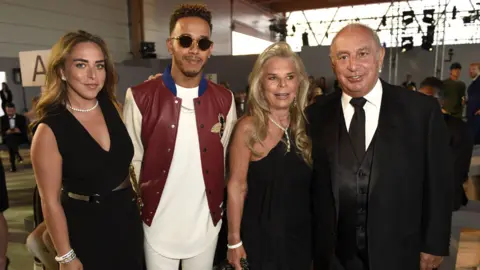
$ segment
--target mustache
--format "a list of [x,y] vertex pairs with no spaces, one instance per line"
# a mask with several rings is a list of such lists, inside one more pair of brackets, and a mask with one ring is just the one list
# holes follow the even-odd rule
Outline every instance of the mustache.
[[197,61],[202,61],[202,59],[198,57],[194,56],[184,56],[183,59],[185,60],[192,61],[190,60]]

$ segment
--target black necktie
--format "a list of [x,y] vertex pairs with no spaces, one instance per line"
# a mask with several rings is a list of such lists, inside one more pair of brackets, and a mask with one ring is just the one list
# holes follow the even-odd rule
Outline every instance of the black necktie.
[[366,147],[365,146],[365,112],[363,108],[367,100],[362,97],[358,98],[351,98],[350,104],[354,107],[355,111],[352,119],[350,124],[349,133],[354,150],[357,157],[359,161],[362,161],[364,156]]

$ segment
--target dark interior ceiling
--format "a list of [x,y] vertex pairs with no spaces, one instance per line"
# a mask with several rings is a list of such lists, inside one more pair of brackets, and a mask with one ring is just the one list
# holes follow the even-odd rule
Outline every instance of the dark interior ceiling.
[[251,0],[249,1],[279,13],[295,11],[324,8],[344,6],[359,5],[377,3],[391,2],[391,0]]

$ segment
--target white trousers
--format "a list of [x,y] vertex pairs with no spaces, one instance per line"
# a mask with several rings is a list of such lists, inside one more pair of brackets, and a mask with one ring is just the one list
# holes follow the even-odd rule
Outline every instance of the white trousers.
[[182,263],[182,270],[211,270],[213,267],[213,262],[218,239],[218,235],[212,242],[204,251],[204,252],[194,257],[181,259],[173,259],[165,257],[158,253],[148,244],[146,240],[144,242],[145,253],[147,270],[179,270],[179,264]]

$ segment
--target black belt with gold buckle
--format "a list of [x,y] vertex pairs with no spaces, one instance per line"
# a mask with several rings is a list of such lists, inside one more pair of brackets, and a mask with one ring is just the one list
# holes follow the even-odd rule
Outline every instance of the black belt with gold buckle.
[[67,196],[70,198],[77,200],[79,200],[91,203],[95,203],[99,204],[100,202],[99,200],[100,196],[99,194],[89,195],[82,195],[71,192],[67,192]]
[[[98,194],[88,195],[84,195],[78,194],[71,192],[67,192],[65,191],[68,197],[77,200],[79,200],[91,203],[95,203],[99,204],[100,203],[100,199],[105,197],[106,196],[101,196]],[[127,177],[127,179],[123,181],[120,185],[115,188],[112,192],[123,190],[127,188],[131,185],[129,180]]]

